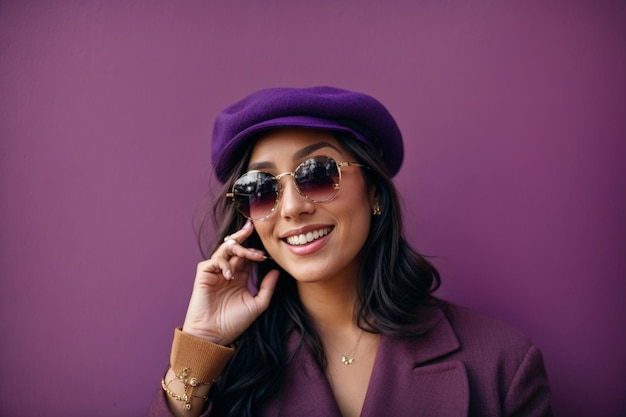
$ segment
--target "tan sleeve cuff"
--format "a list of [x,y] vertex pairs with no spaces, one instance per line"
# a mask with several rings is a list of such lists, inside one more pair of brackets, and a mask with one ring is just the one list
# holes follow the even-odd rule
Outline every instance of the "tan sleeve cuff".
[[[180,328],[176,328],[170,358],[170,364],[176,375],[180,375],[185,373],[191,378],[196,378],[199,383],[206,383],[218,377],[234,353],[234,348],[222,346],[184,332]],[[189,370],[184,373],[185,368]]]

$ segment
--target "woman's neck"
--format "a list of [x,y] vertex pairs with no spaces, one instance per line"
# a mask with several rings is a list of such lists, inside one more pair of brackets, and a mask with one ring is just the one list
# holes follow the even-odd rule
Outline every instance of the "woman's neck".
[[298,283],[298,292],[302,303],[307,313],[318,330],[323,333],[328,332],[343,331],[356,326],[356,321],[354,316],[357,300],[356,279],[352,280],[338,280],[330,282],[319,283]]

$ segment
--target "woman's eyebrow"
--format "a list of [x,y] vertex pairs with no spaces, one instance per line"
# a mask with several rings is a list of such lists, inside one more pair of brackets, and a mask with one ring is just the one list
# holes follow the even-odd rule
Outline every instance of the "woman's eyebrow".
[[307,156],[319,149],[326,147],[331,147],[339,152],[339,149],[330,143],[322,141],[324,142],[319,142],[305,147],[296,152],[292,157],[292,159],[295,163],[299,161],[306,156]]
[[247,169],[248,171],[259,170],[270,168],[275,168],[275,164],[271,162],[267,162],[264,161],[255,163],[249,165]]
[[[317,150],[325,147],[329,147],[339,151],[337,147],[328,142],[320,142],[307,146],[299,150],[291,157],[294,162],[299,162],[303,158],[309,155]],[[261,161],[249,165],[247,169],[250,171],[255,170],[260,170],[270,168],[274,168],[277,166],[272,162],[265,161]]]

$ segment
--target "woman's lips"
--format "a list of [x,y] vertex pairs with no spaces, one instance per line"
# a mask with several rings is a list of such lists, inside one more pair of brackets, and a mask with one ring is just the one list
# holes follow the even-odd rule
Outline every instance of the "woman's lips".
[[331,226],[323,226],[304,232],[291,235],[282,239],[286,244],[286,246],[290,252],[296,255],[306,255],[314,252],[320,249],[328,240],[333,229]]

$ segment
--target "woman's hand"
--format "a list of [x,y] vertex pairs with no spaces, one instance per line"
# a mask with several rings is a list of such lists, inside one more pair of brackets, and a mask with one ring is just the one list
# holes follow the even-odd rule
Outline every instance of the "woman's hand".
[[246,248],[240,244],[252,234],[253,226],[249,219],[243,228],[227,238],[212,255],[210,259],[199,263],[190,302],[182,331],[221,345],[229,345],[250,326],[253,322],[268,306],[279,275],[278,270],[272,270],[264,277],[258,294],[254,297],[248,290],[247,283],[253,262],[260,262],[266,259],[264,254],[259,250]]

